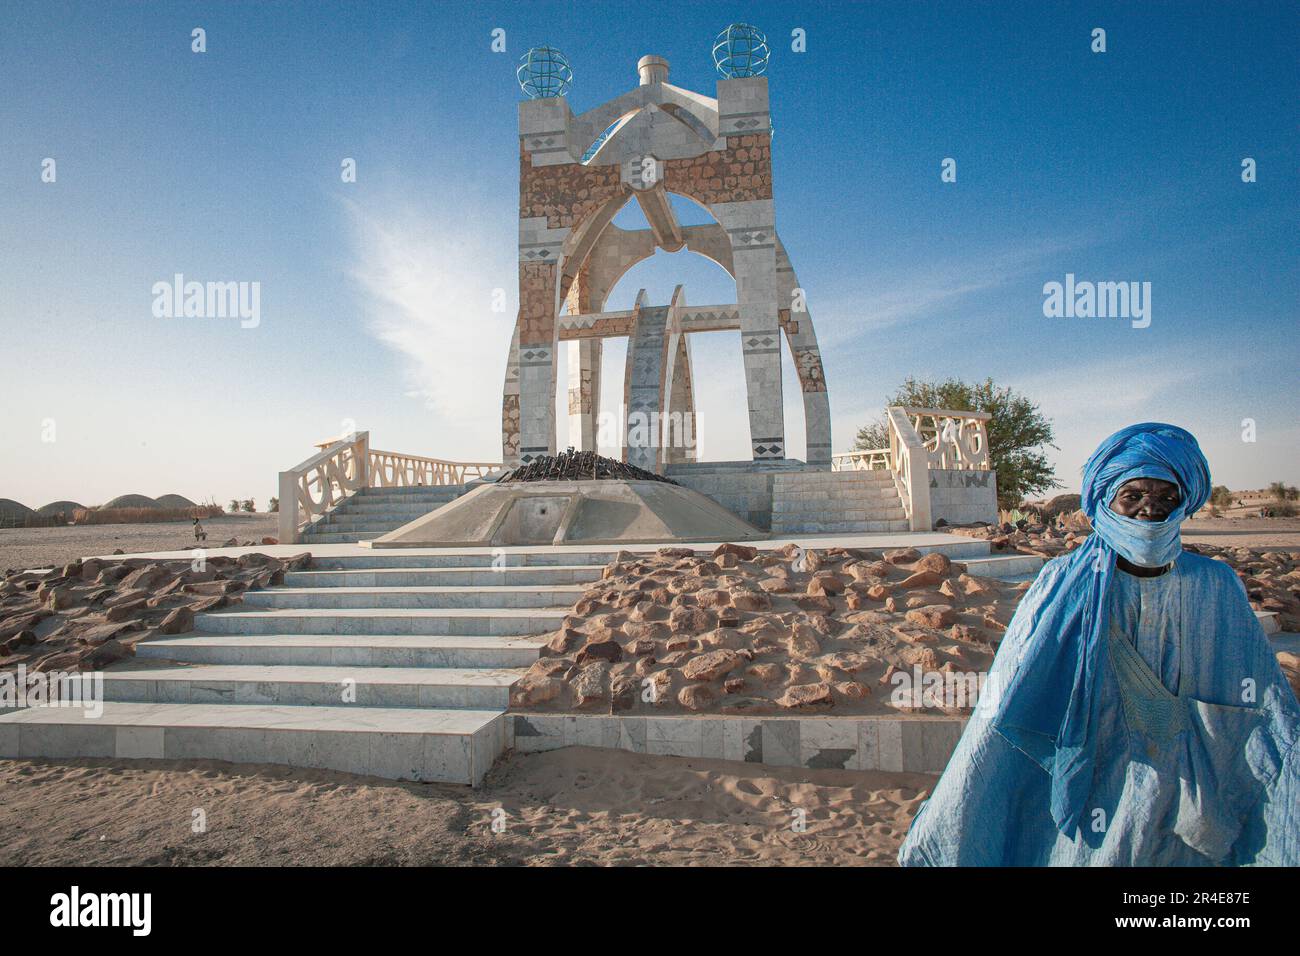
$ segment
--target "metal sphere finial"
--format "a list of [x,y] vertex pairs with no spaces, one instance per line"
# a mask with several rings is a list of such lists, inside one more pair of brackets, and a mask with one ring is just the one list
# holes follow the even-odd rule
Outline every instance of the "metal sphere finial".
[[753,77],[765,72],[770,51],[764,33],[752,25],[741,23],[732,23],[715,38],[712,54],[715,65],[720,74],[726,78]]
[[567,92],[573,80],[573,74],[566,57],[560,51],[548,46],[540,46],[531,49],[521,57],[517,73],[518,82],[522,90],[532,99],[560,97]]

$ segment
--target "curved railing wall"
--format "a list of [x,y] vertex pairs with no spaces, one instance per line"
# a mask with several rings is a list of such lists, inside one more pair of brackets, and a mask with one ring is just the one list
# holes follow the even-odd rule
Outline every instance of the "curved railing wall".
[[304,531],[352,495],[367,487],[383,488],[458,485],[485,475],[501,467],[499,463],[462,462],[370,449],[368,432],[360,432],[326,444],[320,452],[291,469],[279,473],[279,542],[294,543],[301,540]]

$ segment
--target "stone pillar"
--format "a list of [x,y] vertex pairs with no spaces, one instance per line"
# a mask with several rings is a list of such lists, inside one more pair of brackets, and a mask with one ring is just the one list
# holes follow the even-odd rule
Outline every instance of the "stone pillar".
[[629,338],[625,372],[625,406],[627,418],[624,442],[624,461],[651,472],[660,472],[660,445],[661,439],[660,414],[663,408],[663,387],[665,368],[666,334],[669,306],[643,307],[644,290],[638,300],[637,316]]
[[503,395],[503,460],[508,464],[524,463],[556,451],[556,413],[555,400],[560,298],[570,290],[561,287],[560,275],[566,258],[594,216],[622,192],[618,167],[589,167],[573,160],[570,141],[574,118],[563,97],[530,100],[519,104],[520,153],[519,260],[519,311]]
[[789,342],[803,397],[807,446],[805,456],[807,464],[829,469],[832,461],[831,424],[827,389],[822,361],[807,302],[786,252],[777,239],[777,284],[780,322]]
[[502,418],[502,445],[503,467],[512,468],[520,465],[520,419],[519,415],[520,399],[519,374],[519,328],[518,319],[511,341],[503,389]]
[[746,379],[752,459],[756,461],[777,461],[785,458],[781,360],[781,339],[777,301],[774,219],[771,199],[717,204],[713,210],[727,234],[731,245],[740,313],[741,339]]
[[602,353],[602,340],[598,338],[584,338],[568,342],[568,381],[569,444],[579,451],[597,451],[598,423]]
[[786,458],[782,396],[779,308],[776,272],[776,245],[772,185],[768,88],[764,76],[723,80],[718,83],[718,131],[727,146],[689,160],[670,160],[665,163],[665,185],[669,191],[687,194],[709,208],[727,236],[736,281],[746,379],[752,459],[756,461],[778,461]]
[[518,381],[519,461],[526,464],[538,456],[555,453],[556,424],[555,411],[557,330],[556,323],[556,268],[552,263],[522,263],[519,268],[520,312],[517,328],[518,340]]
[[693,393],[692,373],[688,334],[677,334],[670,339],[669,347],[671,360],[666,388],[666,414],[663,435],[664,446],[662,458],[665,464],[675,464],[696,461],[698,436]]

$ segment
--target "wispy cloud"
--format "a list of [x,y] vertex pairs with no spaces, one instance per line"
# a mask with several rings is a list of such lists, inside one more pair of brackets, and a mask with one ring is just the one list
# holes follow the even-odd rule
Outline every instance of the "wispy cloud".
[[499,389],[517,308],[517,290],[514,235],[496,223],[512,223],[511,210],[485,210],[479,205],[472,225],[467,222],[466,209],[475,206],[460,199],[455,208],[411,207],[409,196],[400,203],[347,203],[357,263],[351,273],[365,299],[369,331],[406,359],[407,396],[418,398],[455,430],[496,436],[499,428]]
[[920,264],[911,269],[863,279],[863,289],[850,296],[838,296],[818,312],[818,329],[823,348],[850,344],[862,335],[934,317],[935,311],[953,306],[964,298],[1003,287],[1037,273],[1055,256],[1094,244],[1094,236],[1081,234],[1054,240],[1046,240],[969,259],[956,259]]

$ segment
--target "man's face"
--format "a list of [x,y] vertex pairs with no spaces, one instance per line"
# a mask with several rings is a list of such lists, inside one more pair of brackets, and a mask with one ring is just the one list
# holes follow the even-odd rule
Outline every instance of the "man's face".
[[1137,478],[1124,483],[1118,490],[1110,505],[1111,510],[1119,515],[1138,520],[1157,522],[1163,521],[1179,506],[1181,499],[1180,490],[1176,484],[1164,480],[1149,478]]

